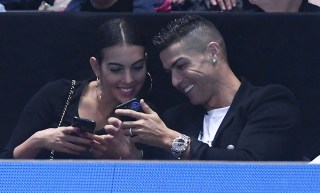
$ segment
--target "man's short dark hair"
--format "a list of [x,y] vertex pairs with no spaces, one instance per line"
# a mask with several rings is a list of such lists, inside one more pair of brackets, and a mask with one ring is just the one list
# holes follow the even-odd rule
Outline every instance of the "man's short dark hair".
[[215,26],[209,21],[199,16],[195,15],[185,15],[170,22],[166,27],[162,28],[158,35],[154,36],[153,43],[158,50],[161,51],[165,49],[171,45],[180,41],[187,41],[187,43],[200,52],[207,48],[207,45],[211,42],[216,42],[222,47],[225,57],[226,55],[226,50],[224,41],[222,36]]

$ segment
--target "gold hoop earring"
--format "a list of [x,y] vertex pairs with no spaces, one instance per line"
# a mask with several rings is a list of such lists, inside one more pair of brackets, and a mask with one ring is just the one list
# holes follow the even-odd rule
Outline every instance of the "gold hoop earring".
[[96,86],[96,96],[98,101],[101,101],[102,95],[102,90],[98,88],[102,86],[100,86],[100,80],[98,76],[96,80],[97,81]]

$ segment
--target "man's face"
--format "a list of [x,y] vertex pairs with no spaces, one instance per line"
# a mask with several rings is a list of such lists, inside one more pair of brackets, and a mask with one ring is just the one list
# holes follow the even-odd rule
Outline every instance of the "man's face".
[[217,73],[216,66],[212,62],[212,58],[209,52],[207,51],[200,53],[191,47],[186,45],[182,42],[178,42],[171,45],[160,53],[160,58],[162,62],[164,69],[170,73],[171,73],[172,83],[173,86],[188,97],[191,103],[195,105],[206,105],[214,94],[215,93],[217,80],[216,73]]

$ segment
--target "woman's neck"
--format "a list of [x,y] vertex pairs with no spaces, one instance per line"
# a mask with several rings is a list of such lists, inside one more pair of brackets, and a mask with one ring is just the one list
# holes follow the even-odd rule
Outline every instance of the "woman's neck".
[[113,107],[117,105],[117,101],[110,101],[110,97],[103,95],[99,98],[101,96],[98,96],[99,92],[97,92],[96,81],[91,81],[83,91],[82,95],[81,96],[78,111],[80,117],[91,119],[95,121],[96,121],[97,127],[97,128],[104,127],[107,122],[108,118],[113,115]]

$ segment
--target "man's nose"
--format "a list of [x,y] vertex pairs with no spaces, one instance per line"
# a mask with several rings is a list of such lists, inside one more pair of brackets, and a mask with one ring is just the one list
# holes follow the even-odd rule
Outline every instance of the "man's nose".
[[172,84],[174,87],[178,87],[179,83],[180,83],[182,78],[181,77],[179,74],[174,72],[175,71],[172,71],[171,78]]

